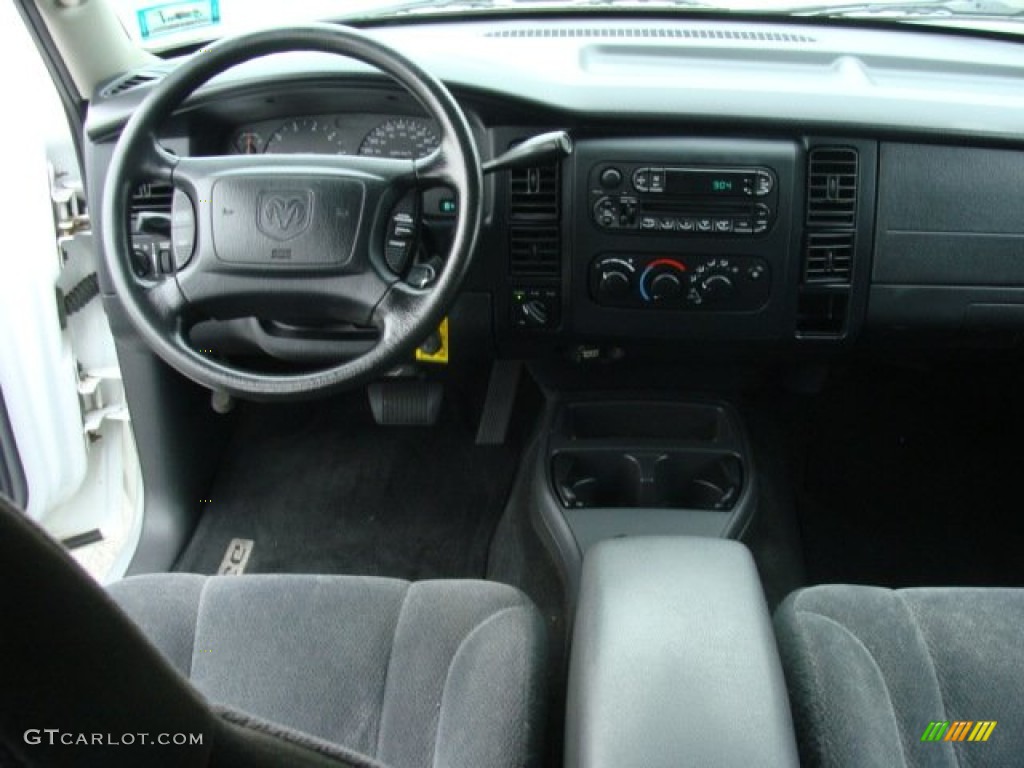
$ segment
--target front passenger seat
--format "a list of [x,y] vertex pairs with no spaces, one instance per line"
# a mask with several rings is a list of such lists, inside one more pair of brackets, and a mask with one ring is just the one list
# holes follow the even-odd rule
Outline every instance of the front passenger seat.
[[[128,578],[104,592],[43,532],[0,497],[0,649],[5,667],[0,692],[0,766],[102,765],[263,766],[517,767],[539,763],[543,692],[543,624],[528,598],[509,586],[479,581],[408,582],[372,577],[275,575],[230,577],[166,574]],[[201,743],[173,744],[178,734],[199,734]],[[139,735],[172,743],[143,744]]]
[[792,706],[803,766],[877,766],[887,768],[922,766],[1021,766],[1024,742],[1024,590],[997,588],[921,588],[897,590],[863,586],[829,585],[802,589],[787,597],[775,614],[775,627]]

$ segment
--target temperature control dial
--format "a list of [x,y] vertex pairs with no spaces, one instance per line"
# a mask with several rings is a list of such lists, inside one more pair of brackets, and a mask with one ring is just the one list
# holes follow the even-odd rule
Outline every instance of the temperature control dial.
[[676,259],[660,258],[649,262],[641,275],[639,287],[642,300],[650,302],[662,302],[673,299],[681,293],[687,270],[686,264]]

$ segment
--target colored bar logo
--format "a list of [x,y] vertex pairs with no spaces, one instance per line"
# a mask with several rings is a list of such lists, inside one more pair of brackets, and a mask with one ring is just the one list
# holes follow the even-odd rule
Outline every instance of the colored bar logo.
[[988,741],[998,721],[931,721],[920,738],[921,742],[953,741],[958,742],[968,741],[973,742],[983,742]]

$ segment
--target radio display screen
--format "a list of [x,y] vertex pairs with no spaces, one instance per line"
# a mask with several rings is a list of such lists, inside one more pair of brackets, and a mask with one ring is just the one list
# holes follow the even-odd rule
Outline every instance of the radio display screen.
[[666,171],[665,192],[670,195],[684,196],[745,197],[750,194],[744,190],[750,188],[751,180],[747,174],[732,172],[723,172],[670,169]]

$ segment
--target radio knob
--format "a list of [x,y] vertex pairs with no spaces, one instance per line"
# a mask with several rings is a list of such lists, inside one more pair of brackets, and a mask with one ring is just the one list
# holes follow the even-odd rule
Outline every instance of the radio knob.
[[735,290],[735,286],[731,278],[723,274],[712,274],[705,278],[701,283],[701,292],[703,297],[709,301],[717,301],[730,297]]
[[648,291],[650,296],[653,301],[660,301],[678,296],[682,288],[681,282],[676,274],[672,272],[660,272],[651,278]]
[[629,294],[631,287],[631,276],[624,269],[616,267],[606,267],[601,273],[598,285],[598,293],[601,298],[610,299],[620,299],[625,297]]

